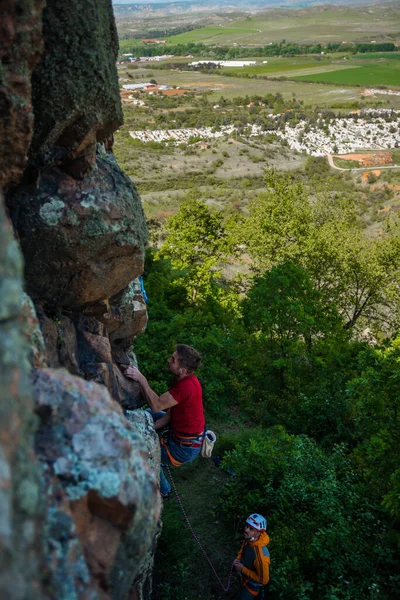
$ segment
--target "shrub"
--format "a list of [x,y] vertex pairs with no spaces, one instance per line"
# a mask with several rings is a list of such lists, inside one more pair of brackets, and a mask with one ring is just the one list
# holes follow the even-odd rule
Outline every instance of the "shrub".
[[[392,562],[388,530],[380,520],[379,507],[372,506],[343,447],[337,446],[330,455],[325,453],[310,439],[304,436],[291,436],[280,426],[268,430],[255,432],[253,437],[238,444],[235,449],[227,453],[223,463],[224,468],[235,474],[227,485],[221,503],[226,515],[232,520],[240,516],[243,521],[250,512],[259,512],[268,518],[272,561],[270,592],[271,597],[281,600],[303,599],[360,600],[367,598],[394,598],[397,584],[397,576],[390,577]],[[370,567],[379,563],[379,571]]]

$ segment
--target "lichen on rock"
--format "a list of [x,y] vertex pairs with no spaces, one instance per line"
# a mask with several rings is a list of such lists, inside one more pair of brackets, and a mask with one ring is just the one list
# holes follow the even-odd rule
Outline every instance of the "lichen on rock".
[[47,360],[46,347],[43,335],[34,305],[31,299],[26,293],[22,293],[20,303],[21,301],[20,319],[23,325],[23,329],[29,353],[29,361],[32,368],[48,367]]
[[[35,189],[25,188],[15,191],[9,198],[12,219],[19,236],[26,263],[25,270],[27,290],[33,299],[52,307],[77,308],[117,294],[143,271],[144,251],[147,238],[146,224],[139,196],[134,185],[118,166],[112,154],[103,153],[97,156],[96,168],[82,180],[78,181],[58,168],[48,169],[41,177],[39,185]],[[71,214],[75,215],[75,221],[71,221]]]
[[[146,412],[135,410],[127,420],[121,408],[137,409],[143,402],[139,384],[124,377],[119,366],[134,363],[131,342],[144,329],[148,315],[135,278],[142,273],[147,230],[140,199],[132,181],[121,171],[111,153],[110,138],[123,120],[115,64],[117,40],[111,0],[48,0],[42,16],[42,0],[10,1],[0,7],[0,104],[3,108],[0,135],[1,184],[7,188],[7,207],[24,256],[26,296],[23,292],[22,277],[23,263],[20,247],[12,235],[0,201],[0,295],[0,489],[0,595],[18,600],[38,600],[43,598],[99,600],[149,599],[153,556],[159,530],[160,498],[158,491],[159,449],[154,427]],[[31,101],[31,73],[44,46],[44,54],[33,75],[33,112]],[[34,415],[31,382],[34,386],[36,406]],[[32,380],[27,377],[32,366],[36,368]]]
[[40,598],[39,579],[40,564],[39,537],[41,518],[39,498],[39,470],[33,454],[33,431],[35,423],[32,410],[32,392],[28,377],[29,370],[28,351],[23,322],[20,317],[22,290],[22,258],[5,215],[2,196],[0,191],[0,275],[2,299],[2,305],[0,313],[0,596],[17,600],[36,599]]
[[6,190],[10,186],[18,183],[26,166],[28,151],[33,129],[33,118],[31,100],[31,74],[42,51],[41,22],[41,11],[43,4],[43,0],[26,0],[22,3],[17,0],[10,0],[0,3],[0,103],[1,108],[0,131],[0,187]]
[[[47,493],[47,521],[50,532],[56,515],[57,520],[68,524],[68,534],[63,540],[57,539],[57,543],[63,545],[61,555],[83,555],[89,572],[85,589],[89,590],[94,587],[111,598],[126,599],[139,573],[143,558],[152,550],[159,530],[160,498],[158,491],[158,472],[160,461],[158,442],[148,415],[143,412],[135,414],[134,424],[129,423],[104,386],[75,377],[63,370],[41,369],[33,371],[33,383],[36,412],[41,422],[36,435],[36,453],[42,464]],[[49,558],[55,542],[51,536],[47,540],[47,552]],[[58,587],[57,569],[52,568],[49,575]],[[83,585],[80,576],[72,588],[77,597],[78,587]],[[118,574],[122,569],[123,577]]]
[[35,128],[30,153],[30,163],[37,168],[60,164],[75,177],[81,178],[94,165],[96,143],[109,137],[123,122],[115,62],[118,50],[118,40],[110,0],[65,0],[61,3],[56,0],[47,0],[43,15],[43,31],[45,52],[34,73],[33,80],[33,100],[35,120]]

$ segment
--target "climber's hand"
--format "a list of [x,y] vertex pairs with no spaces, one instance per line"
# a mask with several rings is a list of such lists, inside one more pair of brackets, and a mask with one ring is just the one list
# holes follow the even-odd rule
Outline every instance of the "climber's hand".
[[136,381],[138,381],[142,375],[139,370],[135,367],[134,366],[130,366],[125,369],[124,374],[127,377]]
[[238,560],[240,559],[235,559],[232,564],[234,568],[235,568],[237,572],[241,572],[242,570],[244,565]]

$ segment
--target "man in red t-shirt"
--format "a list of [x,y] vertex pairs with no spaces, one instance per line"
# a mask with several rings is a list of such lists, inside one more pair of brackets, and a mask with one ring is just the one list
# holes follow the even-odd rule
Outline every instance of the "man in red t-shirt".
[[[125,372],[126,376],[139,382],[143,394],[151,409],[156,431],[169,425],[170,433],[168,440],[161,439],[161,458],[163,463],[169,463],[176,466],[193,461],[200,453],[204,433],[205,423],[201,385],[194,372],[201,365],[201,355],[193,348],[184,344],[178,344],[175,351],[168,360],[169,371],[175,376],[175,381],[170,390],[159,396],[152,390],[147,380],[139,370],[134,367],[128,367]],[[163,497],[168,497],[171,490],[170,486],[161,468],[160,477],[160,490]]]

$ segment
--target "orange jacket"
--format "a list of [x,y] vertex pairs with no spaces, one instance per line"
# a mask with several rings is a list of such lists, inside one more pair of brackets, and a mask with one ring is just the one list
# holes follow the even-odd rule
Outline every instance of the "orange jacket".
[[267,546],[270,540],[268,534],[263,530],[257,541],[246,541],[242,546],[237,556],[244,566],[241,573],[244,576],[261,585],[266,585],[269,580],[269,575],[270,555]]

